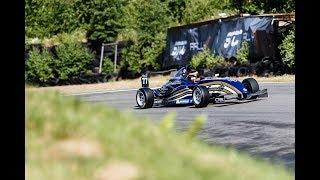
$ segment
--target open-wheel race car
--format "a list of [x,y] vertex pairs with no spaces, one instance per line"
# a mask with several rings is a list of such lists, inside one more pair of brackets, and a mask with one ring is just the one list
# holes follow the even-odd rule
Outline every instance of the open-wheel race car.
[[188,72],[186,67],[182,67],[160,88],[153,89],[149,88],[149,83],[148,76],[144,74],[141,78],[142,86],[136,93],[136,102],[139,108],[145,109],[146,108],[166,106],[185,105],[193,105],[198,108],[205,107],[210,103],[221,102],[231,99],[243,100],[254,99],[264,97],[268,97],[267,89],[260,90],[257,81],[253,78],[245,78],[242,82],[226,77],[223,78],[219,77],[198,77],[197,74]]

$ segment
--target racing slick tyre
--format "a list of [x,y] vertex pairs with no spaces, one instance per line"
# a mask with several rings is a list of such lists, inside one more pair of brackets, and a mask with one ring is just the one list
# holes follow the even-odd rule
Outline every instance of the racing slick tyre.
[[[247,78],[243,80],[242,83],[248,91],[250,93],[254,93],[258,91],[259,91],[259,86],[257,81],[253,78]],[[257,97],[258,96],[253,96],[249,99],[256,99]]]
[[192,94],[193,104],[194,104],[196,108],[200,108],[205,107],[209,104],[210,96],[208,89],[204,86],[198,86],[193,90]]
[[154,96],[153,91],[149,88],[141,88],[137,91],[136,98],[136,102],[139,107],[143,109],[150,108],[153,106],[154,102]]

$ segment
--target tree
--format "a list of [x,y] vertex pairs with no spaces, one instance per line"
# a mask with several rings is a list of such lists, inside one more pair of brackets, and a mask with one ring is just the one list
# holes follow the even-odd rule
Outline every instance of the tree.
[[35,48],[30,51],[29,57],[30,56],[26,64],[26,80],[34,82],[43,83],[47,82],[48,81],[52,78],[54,77],[54,59],[47,49],[45,49],[41,52],[39,49]]
[[196,69],[201,68],[206,68],[211,69],[215,67],[216,66],[221,66],[226,64],[225,58],[219,55],[214,55],[211,51],[210,49],[206,48],[203,51],[199,52],[192,57],[190,65],[191,65],[191,67]]
[[241,44],[241,46],[237,51],[237,55],[236,53],[237,59],[237,60],[239,63],[240,64],[244,64],[250,61],[248,61],[249,57],[249,43],[247,41],[243,41]]
[[64,32],[70,33],[80,26],[80,25],[73,8],[74,0],[25,0],[25,28],[27,37],[32,38],[39,37],[37,38],[49,37]]
[[185,0],[185,8],[183,12],[183,22],[185,23],[189,23],[211,19],[219,17],[219,15],[218,14],[223,12],[226,13],[233,14],[233,12],[225,8],[230,5],[229,4],[229,0],[214,1],[204,0]]
[[294,69],[295,67],[295,29],[291,30],[290,30],[288,35],[284,38],[283,42],[281,43],[279,47],[280,49],[280,53],[282,57],[283,62],[287,65],[288,65],[289,68]]
[[293,12],[295,9],[295,2],[292,0],[244,0],[231,0],[230,7],[230,8],[234,8],[239,10],[240,13],[259,14],[268,13],[272,13],[279,12],[277,13],[284,12],[282,13],[289,12]]
[[[123,23],[124,21],[125,27],[120,36],[121,36],[132,41],[133,45],[125,50],[124,51],[124,58],[127,63],[123,63],[123,65],[128,65],[131,70],[139,72],[144,68],[149,67],[147,68],[158,69],[159,67],[159,61],[162,53],[165,47],[166,31],[172,22],[171,15],[166,2],[162,2],[159,0],[152,0],[148,1],[140,0],[134,0],[129,3],[125,10]],[[128,34],[134,35],[128,38]]]
[[186,5],[186,0],[168,0],[168,7],[172,17],[177,23],[182,23],[183,19],[184,9],[185,11]]
[[58,45],[56,49],[58,58],[55,61],[55,67],[58,74],[58,78],[64,80],[66,80],[73,77],[78,76],[82,73],[88,70],[88,66],[94,56],[87,48],[83,47],[81,43],[75,42],[65,42],[65,43]]
[[87,35],[89,39],[104,42],[111,42],[115,41],[117,37],[120,30],[124,27],[121,22],[124,6],[128,3],[124,0],[85,0],[87,1],[79,0],[75,0],[75,7],[76,14],[79,19],[80,23],[84,24],[84,26],[87,31]]

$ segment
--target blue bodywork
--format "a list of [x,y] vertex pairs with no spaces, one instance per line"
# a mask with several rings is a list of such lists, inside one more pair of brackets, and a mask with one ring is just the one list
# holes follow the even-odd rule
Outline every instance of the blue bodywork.
[[185,105],[193,103],[192,96],[192,92],[195,87],[200,85],[205,86],[208,88],[210,94],[210,98],[214,99],[215,98],[226,98],[227,96],[238,99],[244,99],[249,95],[248,91],[244,85],[240,81],[229,78],[210,77],[202,78],[199,82],[194,82],[189,79],[188,80],[186,68],[182,67],[184,68],[179,69],[175,75],[166,83],[161,87],[153,90],[155,100],[154,105],[159,106],[168,105],[172,105],[185,104]]

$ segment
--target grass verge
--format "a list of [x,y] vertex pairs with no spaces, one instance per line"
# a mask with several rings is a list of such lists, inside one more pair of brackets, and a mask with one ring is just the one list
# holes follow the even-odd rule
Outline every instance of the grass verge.
[[224,180],[245,179],[276,179],[281,180],[294,179],[292,172],[288,172],[281,165],[273,165],[260,160],[252,159],[249,155],[240,153],[232,149],[227,149],[220,146],[209,146],[193,137],[198,126],[204,123],[203,118],[199,117],[186,133],[177,133],[172,130],[174,115],[169,113],[159,124],[152,123],[152,121],[134,116],[128,112],[123,112],[100,105],[93,105],[82,102],[72,97],[64,97],[55,92],[44,91],[38,92],[26,90],[26,179],[75,179],[79,180],[84,179],[220,179]]

